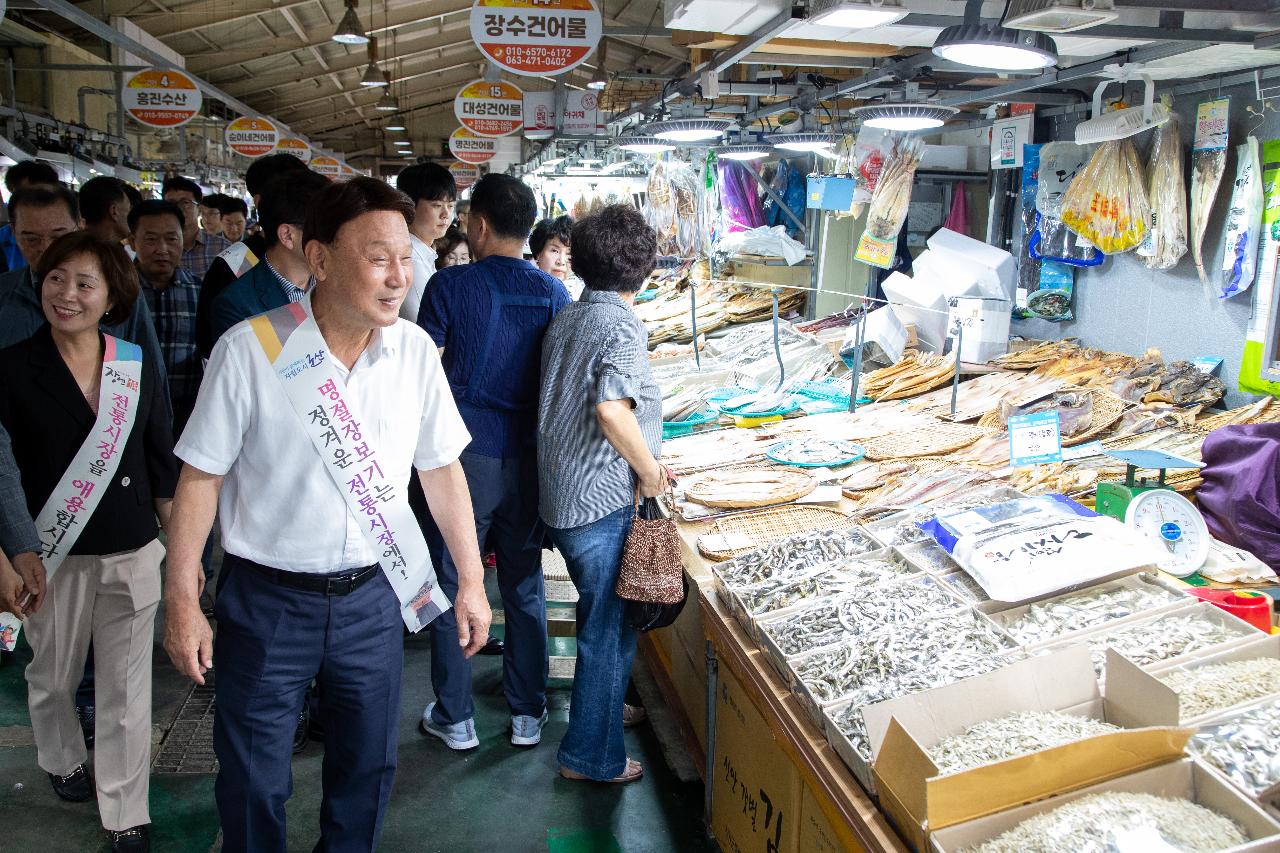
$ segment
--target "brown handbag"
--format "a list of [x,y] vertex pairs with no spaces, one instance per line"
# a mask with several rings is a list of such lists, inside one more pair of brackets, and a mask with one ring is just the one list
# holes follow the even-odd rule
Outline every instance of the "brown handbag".
[[621,598],[629,601],[658,604],[676,604],[682,601],[685,595],[682,560],[679,535],[674,521],[664,516],[655,499],[645,498],[643,504],[637,503],[630,531],[624,544],[615,592]]

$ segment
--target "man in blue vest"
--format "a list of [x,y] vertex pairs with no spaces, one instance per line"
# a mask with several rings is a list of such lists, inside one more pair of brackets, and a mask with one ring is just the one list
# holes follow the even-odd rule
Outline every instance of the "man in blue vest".
[[225,332],[241,321],[292,302],[300,302],[311,287],[312,278],[302,246],[302,226],[314,198],[331,183],[327,178],[311,171],[298,171],[279,176],[263,195],[259,210],[266,250],[262,261],[232,283],[214,300],[212,312],[213,342],[217,341]]
[[[505,612],[503,684],[511,715],[511,744],[528,748],[539,743],[546,716],[547,646],[544,584],[541,568],[541,530],[537,512],[537,412],[542,338],[554,315],[572,300],[562,283],[523,258],[523,249],[536,218],[536,203],[530,187],[514,177],[490,173],[476,184],[471,197],[467,236],[477,262],[439,270],[429,281],[417,321],[442,350],[442,363],[460,413],[473,439],[459,459],[468,482],[479,542],[490,536],[497,558],[497,578]],[[450,749],[465,750],[478,746],[471,689],[471,666],[454,641],[451,611],[432,621],[432,681],[437,700],[425,708],[419,728],[422,733],[440,738]],[[444,552],[438,576],[443,590],[451,595],[458,565],[468,557]]]

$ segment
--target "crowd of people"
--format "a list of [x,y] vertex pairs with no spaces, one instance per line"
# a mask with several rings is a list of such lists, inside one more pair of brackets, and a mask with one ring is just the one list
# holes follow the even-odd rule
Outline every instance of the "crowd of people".
[[[418,731],[456,751],[478,747],[469,658],[480,651],[501,654],[512,747],[536,747],[547,721],[548,655],[542,551],[558,549],[578,590],[576,676],[557,765],[563,778],[624,784],[644,772],[625,752],[623,728],[643,721],[644,710],[624,703],[636,642],[614,587],[637,500],[662,492],[660,393],[650,373],[644,328],[629,306],[656,263],[656,237],[635,208],[616,204],[574,223],[567,215],[537,220],[535,195],[517,178],[487,174],[461,203],[449,170],[431,163],[408,166],[391,185],[369,177],[333,183],[284,153],[255,160],[244,178],[253,205],[171,176],[152,200],[115,178],[94,178],[73,193],[46,163],[20,163],[7,171],[9,223],[0,236],[0,404],[0,609],[21,616],[33,655],[25,676],[38,761],[58,798],[96,804],[114,851],[148,850],[152,651],[156,610],[164,601],[164,647],[176,670],[202,685],[217,661],[214,745],[219,764],[215,793],[225,851],[284,851],[292,756],[311,733],[325,741],[320,850],[373,850],[394,786],[405,628],[430,634],[433,699],[422,711]],[[504,640],[492,640],[483,555],[491,553],[505,619]]]

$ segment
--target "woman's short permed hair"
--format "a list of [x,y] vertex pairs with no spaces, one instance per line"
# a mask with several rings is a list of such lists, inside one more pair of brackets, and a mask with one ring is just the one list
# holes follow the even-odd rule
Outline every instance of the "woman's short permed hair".
[[566,246],[571,246],[572,232],[574,222],[571,216],[563,215],[558,217],[543,219],[536,224],[529,238],[529,245],[531,253],[535,258],[542,252],[548,242],[553,239],[558,239]]
[[632,293],[639,291],[655,267],[657,258],[657,235],[636,208],[626,204],[613,204],[578,221],[572,229],[571,267],[590,290]]
[[129,319],[140,292],[140,288],[136,268],[120,245],[100,240],[89,232],[78,231],[66,234],[55,240],[43,254],[36,270],[36,278],[42,287],[45,279],[50,272],[70,258],[85,255],[95,258],[102,271],[108,291],[108,299],[111,306],[101,321],[109,324],[119,324]]

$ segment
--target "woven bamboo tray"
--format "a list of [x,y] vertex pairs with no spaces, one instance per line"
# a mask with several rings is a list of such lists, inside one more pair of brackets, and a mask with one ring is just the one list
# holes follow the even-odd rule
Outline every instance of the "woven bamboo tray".
[[[1112,427],[1119,421],[1128,405],[1124,400],[1110,393],[1094,389],[1090,391],[1093,397],[1093,409],[1090,429],[1071,437],[1063,437],[1061,446],[1068,447],[1084,443],[1097,437]],[[978,422],[979,426],[994,430],[1005,431],[1000,428],[999,412],[994,410],[984,415]]]
[[[792,534],[857,526],[852,518],[839,511],[822,507],[786,505],[722,518],[713,523],[708,532],[699,538],[697,544],[699,552],[712,561],[720,562],[761,547]],[[707,545],[707,536],[742,535],[750,545],[729,550],[717,550]]]
[[939,422],[929,426],[903,433],[889,435],[863,442],[867,460],[874,461],[942,455],[966,447],[988,433],[988,429],[964,424]]
[[[809,494],[817,487],[817,479],[802,471],[753,468],[743,470],[710,472],[700,477],[685,490],[685,496],[691,501],[708,507],[730,509],[745,509],[771,506],[788,503]],[[758,490],[762,484],[767,484],[766,493],[755,497],[744,497],[741,492],[748,490]]]

